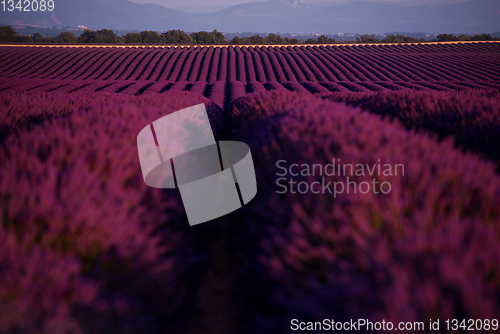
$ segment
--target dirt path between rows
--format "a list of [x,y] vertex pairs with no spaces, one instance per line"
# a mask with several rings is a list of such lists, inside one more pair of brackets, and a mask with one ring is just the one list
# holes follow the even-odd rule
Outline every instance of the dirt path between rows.
[[226,246],[229,237],[228,224],[232,221],[223,221],[221,224],[221,231],[211,247],[210,267],[201,282],[196,295],[196,309],[194,317],[195,321],[190,322],[186,334],[229,334],[238,333],[237,312],[236,308],[232,304],[232,294],[236,287],[231,259]]

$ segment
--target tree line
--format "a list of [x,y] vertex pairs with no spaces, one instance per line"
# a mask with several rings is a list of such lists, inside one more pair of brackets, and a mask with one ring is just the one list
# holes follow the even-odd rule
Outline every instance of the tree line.
[[[93,30],[85,29],[81,35],[77,36],[72,32],[66,31],[62,32],[57,36],[43,36],[38,32],[31,35],[19,35],[17,31],[10,26],[0,26],[0,42],[31,43],[64,43],[68,44],[79,43],[108,43],[115,44],[119,43],[128,44],[188,44],[215,45],[231,44],[235,45],[258,44],[262,45],[289,44],[335,44],[336,40],[323,34],[316,38],[309,38],[304,41],[295,38],[283,37],[279,35],[271,33],[264,37],[257,35],[246,37],[235,36],[231,40],[227,41],[223,33],[214,30],[211,32],[204,31],[194,32],[189,34],[180,30],[170,30],[160,34],[155,31],[145,31],[134,33],[129,33],[123,36],[118,36],[111,30],[105,29]],[[393,35],[389,35],[380,40],[376,35],[370,35],[366,34],[356,37],[356,43],[406,43],[426,42],[425,38],[418,38],[410,37],[399,34]],[[499,38],[493,38],[490,34],[486,34],[470,36],[464,35],[457,36],[450,34],[439,34],[433,41],[483,41],[500,40]]]
[[[370,35],[367,34],[356,37],[356,42],[359,43],[407,43],[428,42],[423,38],[418,38],[410,37],[399,34],[393,35],[389,35],[382,39],[377,38],[375,35]],[[435,39],[429,40],[431,42],[459,41],[487,41],[500,40],[499,38],[494,38],[489,34],[481,34],[470,36],[464,34],[457,36],[450,34],[438,34]]]
[[[259,35],[255,35],[248,37],[241,37],[236,36],[229,41],[227,41],[224,35],[216,30],[210,32],[204,31],[194,32],[189,34],[180,30],[170,30],[160,34],[155,31],[130,32],[123,36],[117,36],[112,30],[102,29],[94,31],[86,29],[80,36],[76,36],[73,32],[61,32],[58,36],[48,37],[37,33],[30,35],[20,36],[16,30],[9,26],[0,26],[0,42],[37,43],[103,43],[144,44],[203,44],[207,45],[214,44],[297,44],[301,42],[296,38],[283,37],[271,33],[266,38]],[[324,35],[317,39],[326,41],[335,42],[335,39],[329,39]],[[308,39],[306,43],[316,43],[315,39]]]

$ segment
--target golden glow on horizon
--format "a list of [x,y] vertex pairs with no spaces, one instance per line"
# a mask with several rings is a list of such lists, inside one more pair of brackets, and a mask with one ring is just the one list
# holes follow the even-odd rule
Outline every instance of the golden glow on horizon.
[[348,46],[371,45],[403,45],[448,44],[457,44],[464,43],[462,44],[485,43],[500,43],[500,41],[448,41],[444,42],[432,42],[398,43],[346,43],[338,44],[340,43],[330,44],[282,44],[260,45],[242,45],[238,44],[216,45],[210,45],[188,44],[184,45],[176,44],[169,45],[161,44],[52,44],[54,45],[48,44],[44,45],[38,44],[0,44],[0,46],[15,47],[54,47],[93,48],[99,47],[106,48],[146,48],[150,47],[161,48],[169,48],[212,47],[231,47],[229,46],[238,47],[279,47],[326,46]]

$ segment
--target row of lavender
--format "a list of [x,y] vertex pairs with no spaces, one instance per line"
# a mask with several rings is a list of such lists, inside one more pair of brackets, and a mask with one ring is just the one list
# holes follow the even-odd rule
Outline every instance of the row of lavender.
[[148,187],[144,184],[137,159],[136,136],[143,126],[168,113],[200,103],[205,103],[215,134],[221,137],[221,110],[202,96],[181,92],[139,97],[122,94],[81,92],[77,94],[10,94],[1,96],[0,114],[15,117],[9,126],[18,132],[1,138],[0,161],[0,325],[1,333],[138,333],[183,332],[194,311],[196,289],[208,266],[208,246],[212,231],[190,230],[179,194]]
[[191,82],[185,81],[172,82],[168,81],[157,82],[153,81],[136,81],[132,80],[120,81],[88,80],[65,80],[5,79],[0,84],[0,92],[28,92],[32,93],[53,92],[65,93],[72,92],[99,92],[122,93],[137,95],[148,93],[161,93],[169,91],[187,91],[205,96],[222,108],[248,93],[263,92],[274,90],[281,91],[291,91],[315,94],[325,94],[333,92],[347,93],[352,92],[363,93],[406,90],[423,91],[421,90],[451,91],[474,90],[493,93],[500,91],[500,83],[485,81],[425,81],[411,82],[395,81],[391,82],[383,81],[376,81],[372,82],[362,81],[354,82],[346,81],[300,82],[292,81],[279,83],[275,81],[265,82],[252,81],[245,84],[239,81],[226,82],[216,81],[211,84],[204,81]]
[[266,82],[275,81],[282,83],[292,81],[303,82],[342,81],[361,82],[384,81],[498,81],[500,77],[498,72],[500,43],[473,44],[401,45],[379,46],[325,47],[230,47],[145,49],[139,48],[28,48],[0,47],[1,76],[8,78],[104,80],[165,81],[204,81],[210,83],[217,81],[228,82],[239,81],[245,84],[252,81]]
[[[238,271],[238,287],[232,302],[243,311],[239,320],[245,328],[241,333],[290,333],[291,319],[322,322],[324,318],[348,323],[353,319],[367,319],[373,323],[392,322],[394,331],[400,322],[424,322],[426,333],[430,330],[428,322],[440,319],[442,333],[446,331],[445,319],[482,319],[481,329],[493,330],[492,319],[496,319],[497,330],[500,311],[500,247],[497,242],[500,231],[500,179],[493,164],[474,155],[455,149],[451,139],[440,142],[424,133],[410,132],[397,122],[390,122],[375,115],[313,96],[286,92],[270,92],[263,95],[249,94],[229,108],[231,138],[245,141],[252,149],[260,192],[251,203],[227,218],[231,223],[231,238],[226,247]],[[332,170],[321,173],[314,165],[325,166],[333,161],[339,164],[404,165],[404,174],[377,172],[373,174],[332,174]],[[407,114],[430,105],[428,99],[450,105],[453,97],[442,93],[430,93],[427,99],[419,96],[401,97],[401,106]],[[455,104],[455,110],[467,109],[457,115],[448,114],[448,118],[461,118],[465,121],[484,123],[486,119],[469,119],[475,108],[464,99]],[[385,190],[355,190],[356,184],[373,184],[374,179],[379,185],[386,183]],[[500,112],[497,99],[492,118],[496,118],[495,127],[488,130],[491,135],[498,128]],[[365,99],[360,105],[365,107],[385,99]],[[357,329],[361,332],[374,333],[374,325]],[[486,98],[468,96],[477,102]],[[464,138],[472,134],[464,130]],[[385,105],[392,103],[387,96]],[[483,101],[478,109],[489,103]]]
[[[486,141],[494,136],[500,122],[499,98],[485,94],[463,95],[453,92],[331,93],[321,96],[274,90],[247,94],[226,108],[225,112],[200,94],[178,91],[136,96],[106,92],[42,93],[9,93],[0,95],[2,126],[10,131],[0,137],[0,209],[0,326],[6,333],[73,332],[104,333],[115,332],[146,333],[182,332],[200,325],[194,317],[201,283],[211,264],[211,242],[220,233],[219,224],[226,223],[225,257],[229,257],[235,284],[227,287],[234,299],[225,306],[237,311],[240,333],[288,333],[291,318],[312,320],[364,318],[373,321],[426,321],[430,319],[493,319],[500,313],[500,248],[497,241],[500,230],[500,179],[493,163],[453,147],[453,141],[479,140],[482,145],[495,147]],[[135,136],[142,127],[161,116],[197,103],[205,103],[216,137],[243,141],[251,146],[260,192],[242,209],[219,220],[189,229],[179,194],[147,187],[142,180],[136,152]],[[387,194],[345,192],[334,197],[331,193],[277,193],[277,160],[310,165],[331,163],[333,158],[348,164],[403,164],[405,175],[376,174],[377,183],[390,182],[392,191]],[[398,123],[332,101],[346,102],[399,120],[411,128],[437,132],[443,141],[406,129]],[[298,175],[294,182],[322,182],[321,175]],[[373,183],[369,175],[353,175],[350,181]],[[326,180],[348,186],[345,178],[337,175]]]
[[472,151],[497,163],[500,171],[500,151],[496,148],[500,147],[500,96],[497,91],[479,91],[467,90],[460,92],[436,92],[409,90],[404,91],[375,93],[359,92],[318,94],[325,99],[357,107],[391,120],[396,120],[409,130],[424,131],[436,135],[437,141],[452,137],[456,145],[464,150]]

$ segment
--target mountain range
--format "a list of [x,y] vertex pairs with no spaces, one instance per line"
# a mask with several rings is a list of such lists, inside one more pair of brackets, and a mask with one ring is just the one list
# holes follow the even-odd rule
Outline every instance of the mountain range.
[[331,4],[325,3],[309,3],[303,0],[272,0],[235,5],[212,13],[203,14],[189,13],[153,4],[139,4],[124,0],[56,0],[54,12],[33,12],[5,11],[0,18],[0,24],[75,27],[80,25],[95,29],[103,28],[112,29],[147,30],[165,31],[172,29],[179,29],[187,32],[216,30],[224,32],[241,32],[245,31],[295,33],[332,33],[339,32],[362,33],[377,33],[381,34],[391,31],[423,32],[435,34],[442,33],[488,33],[500,31],[500,0],[472,0],[460,3],[441,5],[402,5],[361,1]]

